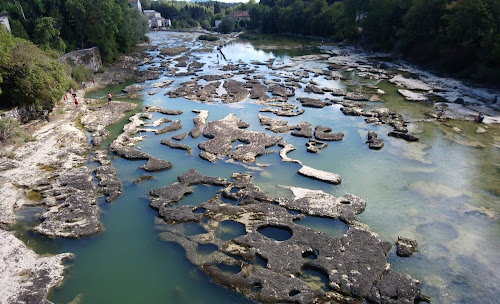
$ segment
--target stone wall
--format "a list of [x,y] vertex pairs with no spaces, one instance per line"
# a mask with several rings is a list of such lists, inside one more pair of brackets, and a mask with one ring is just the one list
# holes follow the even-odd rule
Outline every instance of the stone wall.
[[96,73],[102,65],[102,61],[101,56],[99,52],[99,47],[94,47],[92,48],[74,51],[66,54],[59,60],[69,66],[82,65]]

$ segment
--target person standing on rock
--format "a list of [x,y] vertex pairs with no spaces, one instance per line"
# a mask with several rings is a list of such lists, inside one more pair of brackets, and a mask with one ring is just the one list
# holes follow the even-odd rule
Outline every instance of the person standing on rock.
[[108,104],[110,104],[112,100],[112,95],[108,92],[107,96],[108,102]]
[[77,98],[75,95],[74,99],[75,107],[78,107],[79,103]]

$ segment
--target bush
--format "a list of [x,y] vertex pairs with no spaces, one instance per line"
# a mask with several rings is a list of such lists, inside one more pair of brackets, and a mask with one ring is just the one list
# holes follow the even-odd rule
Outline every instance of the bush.
[[89,69],[82,65],[78,65],[72,68],[72,76],[74,80],[78,83],[79,83],[83,81],[91,80],[93,76],[93,72]]
[[0,121],[0,142],[5,143],[12,142],[21,144],[33,140],[33,137],[21,131],[21,124],[17,120],[9,118],[2,118]]
[[217,36],[213,35],[200,35],[198,38],[198,40],[215,41],[219,40],[219,38]]
[[226,16],[228,17],[223,18],[220,24],[219,25],[219,30],[223,33],[227,34],[233,32],[234,29],[236,24],[236,20],[232,17]]

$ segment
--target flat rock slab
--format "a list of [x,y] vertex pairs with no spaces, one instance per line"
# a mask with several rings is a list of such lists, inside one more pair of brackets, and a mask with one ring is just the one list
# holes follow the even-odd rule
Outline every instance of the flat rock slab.
[[344,136],[345,135],[341,132],[335,133],[331,133],[332,129],[332,128],[320,125],[317,125],[314,132],[314,137],[319,140],[326,141],[338,141],[343,140]]
[[317,153],[328,146],[328,144],[318,140],[313,139],[309,139],[309,140],[310,141],[305,144],[307,148],[307,152],[313,153]]
[[211,138],[210,140],[199,143],[199,148],[207,153],[214,155],[217,158],[224,156],[231,150],[232,143],[238,139],[244,132],[241,128],[249,126],[233,114],[229,114],[221,120],[209,122],[203,133],[205,137]]
[[169,169],[173,166],[170,162],[156,158],[152,157],[150,157],[145,165],[141,166],[140,168],[146,171],[151,172],[156,172],[163,171]]
[[161,143],[162,144],[174,149],[178,149],[185,150],[190,154],[192,149],[186,144],[175,142],[174,142],[169,139],[164,139],[166,140],[162,140]]
[[339,184],[341,183],[341,179],[340,175],[333,173],[321,170],[306,166],[304,166],[300,169],[299,169],[298,173],[304,176],[319,180],[330,183],[335,184]]
[[189,132],[189,135],[194,138],[197,138],[201,136],[206,125],[209,114],[210,113],[206,110],[193,110],[194,113],[198,113],[198,114],[193,120],[193,121],[195,125],[193,129]]
[[161,129],[157,130],[155,130],[155,134],[162,134],[179,130],[182,128],[182,125],[180,120],[176,120],[171,124]]
[[321,108],[332,105],[332,103],[330,102],[325,102],[318,99],[308,98],[297,98],[297,99],[304,107]]
[[398,89],[398,93],[402,95],[407,101],[425,101],[429,100],[427,96],[425,94],[413,92],[413,91],[402,89]]
[[332,218],[338,218],[347,224],[355,224],[357,221],[357,215],[361,214],[365,209],[366,203],[363,199],[351,194],[346,194],[338,198],[319,190],[313,190],[296,187],[284,187],[291,191],[294,196],[294,199],[285,199],[279,201],[280,206],[286,207],[288,209],[299,211],[305,214],[309,215]]
[[376,133],[372,131],[369,131],[368,134],[368,139],[366,142],[369,146],[370,149],[373,149],[378,150],[383,148],[384,144],[384,140],[380,139]]
[[394,131],[390,132],[389,131],[388,136],[389,136],[397,138],[400,138],[410,142],[419,141],[419,138],[413,135],[406,133]]
[[223,86],[226,90],[226,94],[222,95],[221,100],[225,103],[233,103],[242,101],[248,98],[249,94],[249,91],[245,88],[243,83],[233,80],[229,79],[224,82]]
[[370,100],[372,96],[368,94],[351,92],[348,92],[344,97],[344,99],[358,101],[370,101]]
[[270,112],[278,116],[283,116],[287,117],[298,116],[304,113],[306,111],[302,109],[279,109],[271,107],[261,108],[260,112]]
[[313,134],[312,124],[308,122],[299,122],[297,126],[295,127],[295,131],[293,131],[292,130],[291,135],[299,137],[312,138]]
[[417,90],[426,91],[433,90],[433,88],[421,80],[415,79],[406,78],[401,75],[398,74],[389,80],[390,82],[400,86],[402,86],[410,90]]
[[102,227],[99,221],[99,214],[100,210],[97,204],[97,191],[92,181],[93,177],[89,169],[85,167],[81,167],[70,170],[65,174],[60,176],[51,184],[51,189],[41,192],[44,204],[51,207],[41,216],[43,222],[34,228],[34,231],[52,237],[79,238],[94,235],[102,231]]
[[99,179],[98,190],[100,193],[106,196],[106,201],[109,203],[113,201],[119,197],[122,193],[122,184],[118,177],[118,172],[113,166],[109,165],[103,165],[96,168],[94,172],[95,172],[95,178]]
[[179,115],[183,114],[183,111],[179,110],[175,110],[167,109],[160,107],[148,105],[148,106],[145,107],[144,111],[147,112],[157,112],[168,115]]
[[227,156],[236,160],[248,163],[256,163],[256,157],[265,154],[265,149],[272,146],[276,145],[281,139],[280,137],[272,136],[262,132],[246,131],[237,139],[247,145],[238,145],[235,150],[230,152]]

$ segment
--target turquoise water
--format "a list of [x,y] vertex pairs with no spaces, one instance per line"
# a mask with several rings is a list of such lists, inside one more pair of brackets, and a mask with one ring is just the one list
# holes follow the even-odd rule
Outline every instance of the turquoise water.
[[[388,126],[375,127],[364,122],[363,118],[344,116],[336,105],[319,109],[307,108],[302,116],[285,118],[291,124],[306,121],[332,127],[334,132],[344,132],[344,141],[328,143],[328,147],[317,154],[307,153],[305,146],[307,139],[294,137],[289,134],[275,134],[298,148],[288,156],[312,167],[341,174],[342,185],[330,185],[298,175],[299,164],[281,162],[278,146],[268,148],[269,153],[258,158],[256,162],[270,164],[264,168],[248,167],[219,160],[214,164],[199,158],[198,143],[207,139],[186,137],[182,142],[191,146],[192,154],[162,145],[160,141],[181,133],[188,132],[194,127],[192,109],[209,110],[209,121],[218,120],[232,112],[250,125],[249,130],[265,131],[258,118],[260,106],[250,100],[235,104],[199,103],[180,98],[171,99],[163,93],[177,87],[190,77],[177,77],[169,89],[150,89],[151,81],[145,83],[143,105],[153,105],[185,111],[182,115],[167,118],[181,120],[183,128],[174,132],[157,135],[150,133],[137,147],[152,155],[172,162],[174,167],[166,171],[152,174],[139,169],[146,161],[130,161],[113,156],[113,165],[117,168],[124,187],[124,194],[110,205],[101,200],[101,220],[106,230],[97,236],[80,240],[52,240],[24,231],[22,238],[39,253],[73,252],[77,256],[70,264],[64,285],[54,291],[49,299],[55,303],[67,303],[80,296],[79,303],[251,303],[246,299],[214,283],[186,259],[183,249],[178,245],[160,240],[154,221],[157,212],[149,207],[149,190],[177,182],[177,176],[195,167],[200,173],[230,179],[233,172],[250,173],[254,178],[254,183],[270,195],[290,197],[290,192],[278,185],[285,185],[322,190],[336,196],[351,192],[367,201],[366,211],[358,217],[384,240],[394,244],[398,236],[413,238],[419,242],[419,252],[409,258],[398,258],[393,247],[388,259],[395,271],[406,272],[422,282],[423,292],[432,297],[434,303],[495,303],[500,295],[500,260],[497,253],[500,248],[500,227],[498,222],[500,186],[500,152],[491,144],[500,133],[497,127],[491,127],[485,136],[475,134],[471,123],[454,123],[465,131],[461,134],[449,133],[449,127],[439,124],[411,124],[411,128],[422,140],[416,144],[385,136],[392,129]],[[294,59],[254,48],[249,42],[233,42],[222,49],[231,62],[275,59],[281,64],[291,63]],[[384,106],[398,111],[407,119],[420,119],[433,105],[408,103],[400,98],[390,83],[380,83],[381,88],[386,91]],[[339,237],[346,231],[345,225],[335,221],[308,217],[296,223]],[[160,47],[192,44],[201,49],[201,43],[174,33],[151,33],[151,40]],[[196,205],[214,196],[220,187],[199,185],[191,188],[195,191],[172,208],[182,205]],[[215,73],[218,67],[215,53],[200,52],[195,55],[207,64],[200,75]],[[369,150],[365,142],[369,130],[376,131],[385,141],[385,147],[379,151]],[[324,289],[324,278],[313,271],[303,275],[314,284]],[[258,70],[268,78],[277,78],[266,66],[258,66]],[[320,84],[343,88],[347,84],[322,79]],[[132,182],[143,175],[154,175],[153,179],[137,185]],[[187,233],[200,233],[197,226],[184,227]],[[466,145],[474,140],[482,144],[482,148]],[[206,254],[215,248],[199,248],[200,254]],[[104,96],[107,89],[93,93],[94,97]],[[304,64],[316,67],[327,63],[307,62]],[[312,95],[297,89],[297,97]],[[166,116],[155,112],[153,121]],[[225,233],[235,233],[230,224]],[[154,96],[147,95],[150,90],[158,91]],[[275,118],[272,113],[262,114]],[[116,137],[118,127],[113,128]]]

